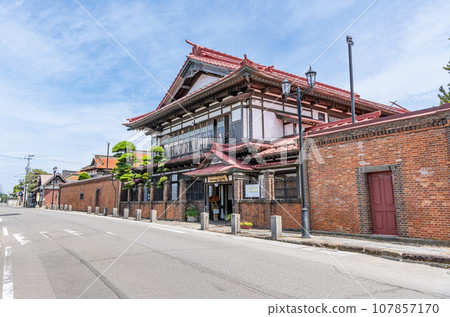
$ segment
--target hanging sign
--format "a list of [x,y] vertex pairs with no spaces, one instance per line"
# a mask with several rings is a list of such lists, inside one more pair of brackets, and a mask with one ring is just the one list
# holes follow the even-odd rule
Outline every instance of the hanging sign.
[[211,176],[207,178],[208,183],[223,182],[227,182],[228,180],[228,179],[227,175],[218,175],[216,176]]
[[245,186],[245,198],[259,198],[260,196],[260,188],[259,184],[248,184],[246,185]]

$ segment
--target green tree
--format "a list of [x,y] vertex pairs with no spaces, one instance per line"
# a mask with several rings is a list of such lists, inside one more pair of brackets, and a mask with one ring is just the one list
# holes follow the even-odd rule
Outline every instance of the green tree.
[[45,171],[40,169],[32,169],[26,176],[26,181],[27,187],[29,192],[33,191],[38,185],[38,183],[40,175],[48,175],[50,174]]
[[135,145],[131,142],[127,141],[122,141],[118,143],[113,147],[112,152],[115,154],[112,156],[120,158],[123,154],[136,151]]
[[118,159],[116,163],[116,167],[113,169],[114,177],[119,180],[123,183],[123,190],[131,188],[135,185],[135,180],[137,175],[133,172],[133,165],[139,162],[134,153],[129,152],[131,151],[135,151],[135,147],[133,143],[128,141],[121,141],[113,147],[112,151]]
[[87,172],[83,172],[79,174],[78,179],[79,180],[81,180],[90,179],[91,177]]
[[[441,94],[438,94],[438,96],[440,100],[440,104],[450,103],[450,82],[448,85],[447,83],[448,90],[447,92],[443,86],[440,86],[439,90]],[[450,61],[449,61],[446,66],[443,67],[443,69],[450,73]],[[450,41],[450,38],[449,39]]]
[[20,180],[19,183],[20,184],[18,184],[13,187],[13,190],[12,194],[14,195],[18,193],[20,191],[24,189],[24,184],[22,180]]
[[[155,170],[159,173],[163,173],[167,171],[168,170],[165,166],[165,161],[167,160],[164,156],[164,149],[160,146],[153,146],[150,150],[153,154],[153,163],[157,164],[157,170]],[[162,176],[159,180],[156,185],[157,188],[162,188],[164,183],[169,179],[165,176]]]

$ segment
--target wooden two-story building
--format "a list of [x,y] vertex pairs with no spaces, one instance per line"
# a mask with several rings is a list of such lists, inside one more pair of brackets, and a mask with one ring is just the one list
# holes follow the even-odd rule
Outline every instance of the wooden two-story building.
[[[212,219],[223,219],[232,212],[243,212],[241,204],[248,201],[259,202],[262,207],[247,212],[243,220],[251,221],[260,226],[267,226],[271,214],[283,209],[296,217],[293,221],[286,218],[286,227],[298,228],[300,204],[298,180],[298,118],[295,98],[285,101],[281,94],[281,82],[286,78],[293,83],[292,89],[307,87],[306,79],[277,69],[273,66],[266,66],[255,63],[246,56],[239,58],[188,42],[192,46],[192,50],[157,109],[146,114],[130,119],[124,125],[133,130],[142,130],[152,137],[152,144],[163,146],[167,160],[166,167],[170,170],[164,174],[168,179],[161,190],[154,185],[162,175],[158,174],[152,165],[139,168],[150,171],[153,177],[149,195],[141,194],[145,191],[142,187],[135,196],[141,209],[156,209],[162,218],[183,219],[186,206],[193,203],[200,211],[208,210]],[[329,127],[348,123],[351,116],[351,95],[348,91],[317,82],[312,90],[305,95],[302,102],[302,122],[304,130],[324,126]],[[363,99],[356,93],[355,102],[357,121],[363,121],[408,112],[404,109],[389,106]]]

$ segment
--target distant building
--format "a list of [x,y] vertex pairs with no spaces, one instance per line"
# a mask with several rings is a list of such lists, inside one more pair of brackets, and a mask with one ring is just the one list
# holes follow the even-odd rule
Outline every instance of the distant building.
[[32,192],[32,204],[41,206],[50,205],[59,205],[59,186],[62,184],[67,183],[67,181],[60,173],[56,173],[55,177],[52,175],[40,175],[38,181],[38,185]]

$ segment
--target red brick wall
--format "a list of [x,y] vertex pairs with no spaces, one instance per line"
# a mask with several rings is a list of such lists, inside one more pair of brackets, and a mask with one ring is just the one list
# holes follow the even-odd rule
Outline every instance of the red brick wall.
[[43,205],[51,205],[52,203],[52,192],[53,194],[53,203],[54,205],[58,205],[59,192],[56,188],[55,190],[51,189],[44,189],[44,198]]
[[[282,218],[282,225],[284,229],[288,229],[301,230],[301,203],[294,201],[273,201],[269,202],[266,200],[241,200],[239,203],[239,210],[241,217],[241,222],[252,222],[254,226],[263,227],[270,227],[270,215],[280,215]],[[267,209],[270,213],[269,217],[265,218],[265,212]]]
[[144,201],[139,203],[137,202],[121,202],[120,207],[122,213],[124,208],[129,208],[129,217],[135,217],[136,213],[136,209],[140,208],[142,218],[149,218],[150,214],[150,209],[153,209],[157,211],[157,219],[179,220],[183,221],[187,219],[185,219],[185,211],[191,204],[194,205],[199,212],[203,212],[203,201],[190,201],[187,203],[184,201],[169,201],[165,202],[161,201],[155,202]]
[[384,165],[391,165],[392,169],[399,236],[429,239],[450,240],[450,129],[448,119],[450,112],[438,115],[432,115],[421,118],[410,119],[394,123],[357,129],[313,138],[323,160],[323,165],[314,157],[307,161],[310,193],[309,199],[312,229],[348,233],[372,233],[372,229],[369,194],[366,174],[360,168]]
[[[102,212],[104,207],[108,207],[108,214],[112,214],[112,210],[114,207],[115,191],[113,185],[114,184],[118,194],[120,183],[116,180],[112,182],[110,177],[98,177],[94,178],[60,185],[60,204],[65,205],[72,205],[73,210],[79,210],[86,211],[88,206],[92,206],[92,212],[94,212],[95,204],[95,197],[97,189],[101,189],[101,201],[100,212]],[[80,193],[84,193],[84,198],[80,201]]]
[[239,200],[239,206],[241,222],[251,222],[255,226],[264,227],[268,227],[267,223],[265,223],[264,218],[265,205],[264,201],[260,200]]

